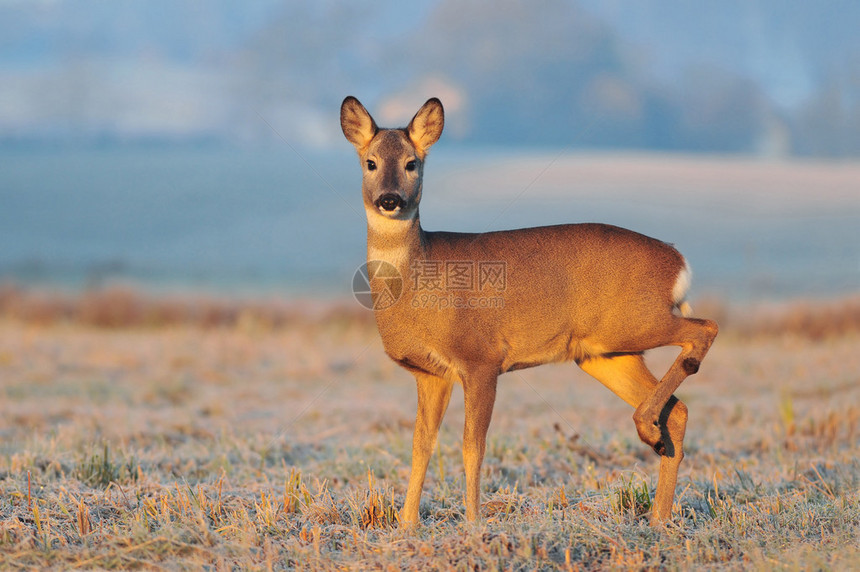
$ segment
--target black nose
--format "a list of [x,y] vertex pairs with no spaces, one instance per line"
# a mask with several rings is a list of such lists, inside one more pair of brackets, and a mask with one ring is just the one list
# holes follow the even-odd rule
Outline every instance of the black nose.
[[376,201],[376,205],[386,211],[393,211],[403,205],[403,200],[399,195],[392,193],[388,193],[383,195]]

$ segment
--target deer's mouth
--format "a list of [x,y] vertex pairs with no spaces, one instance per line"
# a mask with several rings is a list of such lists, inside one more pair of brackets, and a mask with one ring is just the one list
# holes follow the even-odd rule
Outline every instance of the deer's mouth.
[[383,211],[390,212],[394,212],[404,206],[405,202],[399,195],[392,193],[386,193],[378,198],[375,202],[375,206]]

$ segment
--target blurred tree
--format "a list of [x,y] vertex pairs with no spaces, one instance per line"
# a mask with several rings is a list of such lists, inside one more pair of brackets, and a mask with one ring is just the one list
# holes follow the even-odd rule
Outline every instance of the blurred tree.
[[468,123],[473,127],[470,140],[490,144],[585,144],[594,138],[587,127],[592,121],[593,109],[583,109],[581,103],[591,82],[599,77],[621,76],[625,67],[622,54],[613,35],[598,21],[580,9],[578,3],[562,0],[548,0],[538,3],[515,0],[504,0],[490,4],[481,0],[443,0],[430,15],[426,25],[416,36],[412,46],[413,57],[426,72],[448,77],[466,88],[472,113]]
[[[835,79],[831,79],[808,101],[803,105],[795,117],[793,125],[794,152],[801,155],[837,157],[860,156],[860,82],[848,86]],[[860,68],[854,72],[860,77]]]
[[769,110],[769,102],[751,80],[711,66],[703,66],[690,69],[683,79],[677,104],[681,115],[678,127],[678,147],[695,151],[748,152],[754,151],[760,135],[764,132]]

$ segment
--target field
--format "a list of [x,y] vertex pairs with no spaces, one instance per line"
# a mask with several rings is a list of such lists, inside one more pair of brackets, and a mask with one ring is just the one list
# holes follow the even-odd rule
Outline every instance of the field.
[[[483,475],[483,520],[476,526],[463,522],[464,481],[460,449],[463,392],[455,391],[425,487],[420,527],[400,529],[395,516],[406,491],[415,403],[414,380],[384,356],[370,315],[339,304],[238,303],[149,299],[123,289],[70,299],[7,289],[0,292],[0,568],[197,569],[645,569],[859,569],[860,561],[860,305],[857,300],[739,309],[702,301],[698,314],[715,316],[724,327],[700,372],[687,380],[678,392],[691,411],[673,520],[659,531],[648,526],[647,513],[656,480],[657,457],[637,439],[629,407],[572,365],[547,366],[503,375],[500,382]],[[649,358],[657,371],[667,368],[673,353],[661,350]]]

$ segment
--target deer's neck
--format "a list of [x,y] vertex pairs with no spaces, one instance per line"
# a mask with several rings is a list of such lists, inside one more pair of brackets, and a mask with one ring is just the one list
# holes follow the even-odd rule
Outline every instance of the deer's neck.
[[413,218],[404,220],[389,219],[369,209],[368,213],[368,260],[381,260],[392,264],[402,272],[408,269],[412,260],[421,256],[424,244],[424,235],[417,212]]

